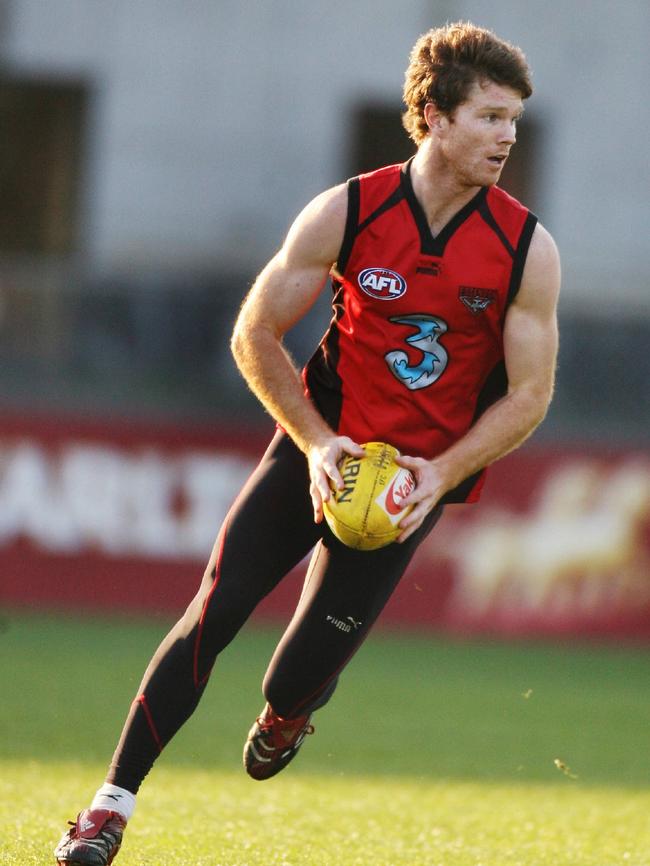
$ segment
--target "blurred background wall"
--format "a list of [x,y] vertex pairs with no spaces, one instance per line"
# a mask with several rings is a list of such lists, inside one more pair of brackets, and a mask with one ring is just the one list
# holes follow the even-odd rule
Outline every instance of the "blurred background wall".
[[[493,3],[362,0],[318,2],[203,0],[4,0],[0,5],[0,400],[7,405],[212,419],[260,419],[261,414],[236,375],[226,346],[233,317],[248,284],[280,242],[293,216],[315,193],[361,170],[407,157],[412,149],[400,126],[401,86],[410,48],[421,31],[448,21],[466,17],[524,47],[536,84],[503,185],[524,199],[556,237],[563,259],[562,350],[557,399],[541,436],[647,440],[650,397],[650,254],[648,209],[650,109],[645,91],[650,71],[650,6],[643,0],[628,3],[500,0]],[[291,339],[301,360],[325,328],[326,304]]]
[[[228,346],[233,321],[246,288],[280,243],[294,215],[319,191],[364,170],[407,158],[414,151],[400,123],[402,81],[410,49],[421,32],[449,21],[468,18],[525,48],[536,84],[501,184],[533,209],[557,239],[564,265],[558,386],[550,415],[530,445],[493,467],[481,508],[449,509],[391,602],[383,621],[514,634],[650,635],[650,220],[648,215],[650,110],[648,101],[650,12],[648,0],[568,2],[564,0],[425,2],[421,0],[302,0],[0,0],[0,604],[176,611],[190,598],[222,518],[273,428],[235,371]],[[288,339],[300,362],[313,348],[329,320],[327,293]],[[287,617],[300,583],[301,569],[273,603],[275,614]]]

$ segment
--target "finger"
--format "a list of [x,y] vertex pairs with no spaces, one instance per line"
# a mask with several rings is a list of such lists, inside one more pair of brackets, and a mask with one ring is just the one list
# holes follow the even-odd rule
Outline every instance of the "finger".
[[[323,465],[322,469],[317,473],[314,481],[316,489],[317,490],[322,501],[328,501],[332,495],[332,487],[330,481],[330,473],[325,465]],[[335,478],[331,480],[336,484]],[[337,469],[336,474],[340,476]]]
[[399,522],[399,526],[402,531],[396,540],[402,542],[411,536],[422,524],[429,509],[421,504],[417,507],[415,507],[402,517]]
[[416,486],[401,500],[401,509],[410,511],[409,513],[421,503],[431,498],[430,491],[427,491],[426,487],[419,486],[416,482]]
[[415,507],[425,498],[424,492],[419,490],[416,486],[410,493],[401,500],[400,507],[403,510],[407,510],[411,511]]
[[414,524],[421,522],[421,519],[416,513],[415,516],[412,510],[411,512],[403,517],[399,522],[399,526],[402,531],[407,531],[411,529]]
[[354,457],[364,457],[365,452],[361,445],[348,437],[344,437],[341,441],[341,446],[344,451]]
[[341,489],[343,485],[343,480],[335,462],[331,460],[325,459],[320,466],[313,471],[313,475],[314,481],[323,499],[328,500],[332,494],[334,488]]
[[421,523],[421,521],[406,529],[400,534],[396,540],[398,543],[402,543],[408,539],[419,527]]
[[406,532],[414,528],[417,529],[423,521],[430,509],[429,503],[422,500],[415,505],[402,516],[399,521],[399,527]]
[[[337,490],[343,490],[345,484],[339,468],[340,459],[335,461],[324,461],[323,468],[331,480]],[[357,458],[364,457],[364,451],[360,446],[356,446],[352,441],[349,447],[342,443],[342,449],[344,453]]]
[[320,523],[323,518],[323,514],[322,499],[313,482],[310,486],[310,494],[313,510],[315,523]]
[[[337,490],[342,490],[344,486],[344,482],[338,467],[336,463],[323,464],[323,468],[327,475],[331,480],[336,488]],[[328,493],[332,491],[328,482]]]
[[399,465],[412,471],[419,469],[421,465],[422,458],[417,458],[399,454],[395,458],[395,462]]

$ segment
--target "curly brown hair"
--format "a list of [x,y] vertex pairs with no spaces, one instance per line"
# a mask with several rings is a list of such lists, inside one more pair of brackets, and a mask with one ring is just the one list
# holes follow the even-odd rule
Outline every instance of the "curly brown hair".
[[501,39],[489,30],[478,27],[468,22],[456,22],[424,33],[414,45],[406,73],[403,98],[407,108],[402,117],[403,124],[409,135],[418,146],[429,131],[424,116],[424,106],[430,102],[446,115],[451,116],[458,105],[466,100],[470,89],[476,81],[487,80],[514,88],[524,100],[532,94],[530,72],[525,56],[521,49]]

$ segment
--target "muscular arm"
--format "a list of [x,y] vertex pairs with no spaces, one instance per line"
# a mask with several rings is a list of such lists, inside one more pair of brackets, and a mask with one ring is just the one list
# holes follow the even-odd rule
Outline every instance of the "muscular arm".
[[508,310],[504,326],[504,353],[509,385],[507,394],[488,409],[464,437],[431,462],[418,458],[402,457],[400,462],[416,474],[417,486],[405,504],[414,504],[413,511],[400,522],[404,531],[399,540],[405,540],[421,523],[425,516],[444,494],[469,476],[518,447],[542,421],[552,398],[558,341],[556,312],[560,281],[559,257],[553,239],[542,226],[538,224],[532,239],[519,292],[515,301]]
[[326,423],[305,394],[299,371],[283,344],[283,335],[304,316],[316,300],[338,255],[342,243],[347,212],[347,188],[342,184],[318,196],[303,210],[292,226],[282,247],[259,275],[244,302],[235,326],[231,346],[238,367],[249,386],[267,410],[307,456],[310,468],[312,502],[316,521],[322,520],[322,502],[330,496],[328,477],[342,487],[337,463],[345,451],[360,457],[363,450],[349,438],[337,436]]

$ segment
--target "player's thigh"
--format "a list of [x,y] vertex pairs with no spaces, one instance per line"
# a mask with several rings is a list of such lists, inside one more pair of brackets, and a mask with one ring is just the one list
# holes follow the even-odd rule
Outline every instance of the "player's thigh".
[[309,491],[309,479],[306,461],[303,455],[286,435],[279,432],[272,441],[267,451],[237,497],[226,518],[216,541],[204,578],[205,586],[215,593],[214,581],[219,595],[230,593],[240,598],[251,596],[255,599],[267,593],[294,567],[307,555],[319,538],[321,530],[314,522]]
[[403,544],[393,543],[374,551],[360,551],[348,548],[327,532],[312,558],[301,600],[289,630],[309,635],[311,629],[320,625],[331,629],[333,618],[344,622],[348,617],[356,621],[357,627],[351,623],[353,633],[363,634],[372,626],[402,577],[420,543],[432,529],[442,513],[442,507],[438,507],[430,514],[422,528]]
[[265,680],[265,689],[287,713],[289,704],[292,713],[310,704],[345,666],[364,640],[402,577],[420,542],[433,527],[442,512],[440,507],[432,513],[424,526],[404,544],[393,544],[376,551],[358,551],[345,547],[328,532],[315,549],[298,607],[272,658]]

